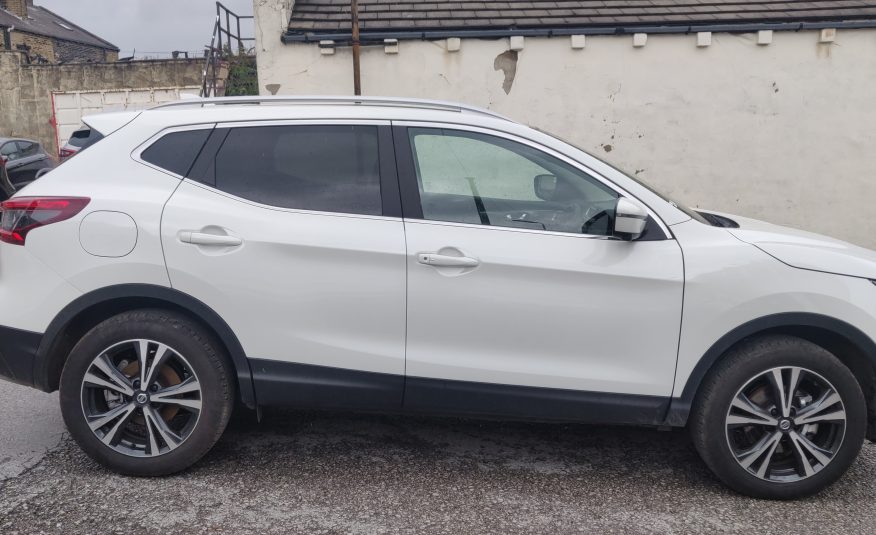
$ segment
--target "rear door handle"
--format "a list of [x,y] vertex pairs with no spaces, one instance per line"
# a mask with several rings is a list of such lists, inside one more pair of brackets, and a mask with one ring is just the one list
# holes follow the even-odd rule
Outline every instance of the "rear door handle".
[[183,231],[178,235],[181,242],[190,244],[208,246],[239,246],[244,242],[239,238],[233,236],[223,235],[218,235],[189,231]]
[[437,254],[438,253],[418,253],[418,262],[422,264],[437,267],[446,267],[473,268],[479,266],[479,260],[468,257],[461,257]]

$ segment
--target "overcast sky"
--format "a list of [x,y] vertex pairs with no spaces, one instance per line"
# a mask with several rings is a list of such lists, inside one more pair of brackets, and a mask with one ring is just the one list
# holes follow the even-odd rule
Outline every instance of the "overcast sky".
[[[129,56],[135,48],[139,57],[147,56],[168,55],[172,50],[201,51],[210,42],[216,13],[214,0],[35,0],[35,5],[40,5],[70,20],[80,26],[119,47],[122,51],[121,57]],[[223,4],[240,15],[252,15],[253,0],[222,0]],[[250,24],[241,31],[245,37],[253,37]]]

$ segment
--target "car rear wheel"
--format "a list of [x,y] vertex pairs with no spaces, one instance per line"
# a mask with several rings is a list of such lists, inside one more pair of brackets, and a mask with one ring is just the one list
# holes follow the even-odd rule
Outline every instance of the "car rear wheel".
[[108,468],[127,475],[154,476],[170,474],[188,468],[206,454],[222,434],[230,417],[234,399],[234,386],[230,379],[229,366],[217,343],[196,324],[183,316],[160,310],[143,310],[121,314],[98,325],[75,346],[63,370],[61,381],[61,403],[64,420],[72,436],[88,455]]
[[695,447],[709,468],[731,488],[750,496],[774,499],[793,499],[815,494],[836,481],[851,465],[861,448],[866,430],[866,404],[860,386],[848,368],[829,352],[805,340],[784,336],[770,336],[745,343],[726,356],[704,382],[693,411],[690,426]]

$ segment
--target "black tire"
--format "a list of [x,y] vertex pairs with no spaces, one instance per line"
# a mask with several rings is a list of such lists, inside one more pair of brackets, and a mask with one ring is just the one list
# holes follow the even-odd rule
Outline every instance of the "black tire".
[[[74,347],[63,369],[60,387],[60,399],[62,414],[67,428],[80,447],[93,459],[107,468],[125,475],[140,476],[164,476],[184,470],[197,462],[214,446],[226,428],[234,406],[235,390],[231,364],[218,343],[196,323],[181,314],[159,309],[145,309],[120,314],[105,321],[88,332]],[[95,358],[117,344],[136,339],[146,339],[169,346],[182,355],[197,376],[201,405],[197,420],[184,441],[175,448],[160,455],[137,457],[121,453],[103,443],[90,428],[85,414],[83,381]]]
[[[840,478],[855,460],[862,446],[867,427],[866,404],[860,385],[848,368],[832,354],[817,345],[795,337],[775,335],[750,340],[731,350],[703,382],[694,404],[689,426],[693,442],[701,458],[720,480],[736,491],[751,497],[782,500],[796,499],[813,495],[828,487]],[[760,477],[740,465],[731,449],[727,419],[731,404],[741,390],[754,378],[777,367],[798,367],[814,372],[827,381],[839,395],[845,412],[844,434],[830,461],[813,474],[795,481],[779,482]],[[788,436],[783,444],[793,446]],[[774,432],[781,433],[777,426]]]

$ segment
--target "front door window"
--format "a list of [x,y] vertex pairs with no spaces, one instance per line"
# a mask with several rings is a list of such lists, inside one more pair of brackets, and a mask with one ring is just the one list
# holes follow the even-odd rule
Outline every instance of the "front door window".
[[411,128],[409,132],[415,162],[424,218],[430,220],[596,235],[610,235],[618,194],[597,180],[571,165],[532,147],[495,136],[449,129]]

